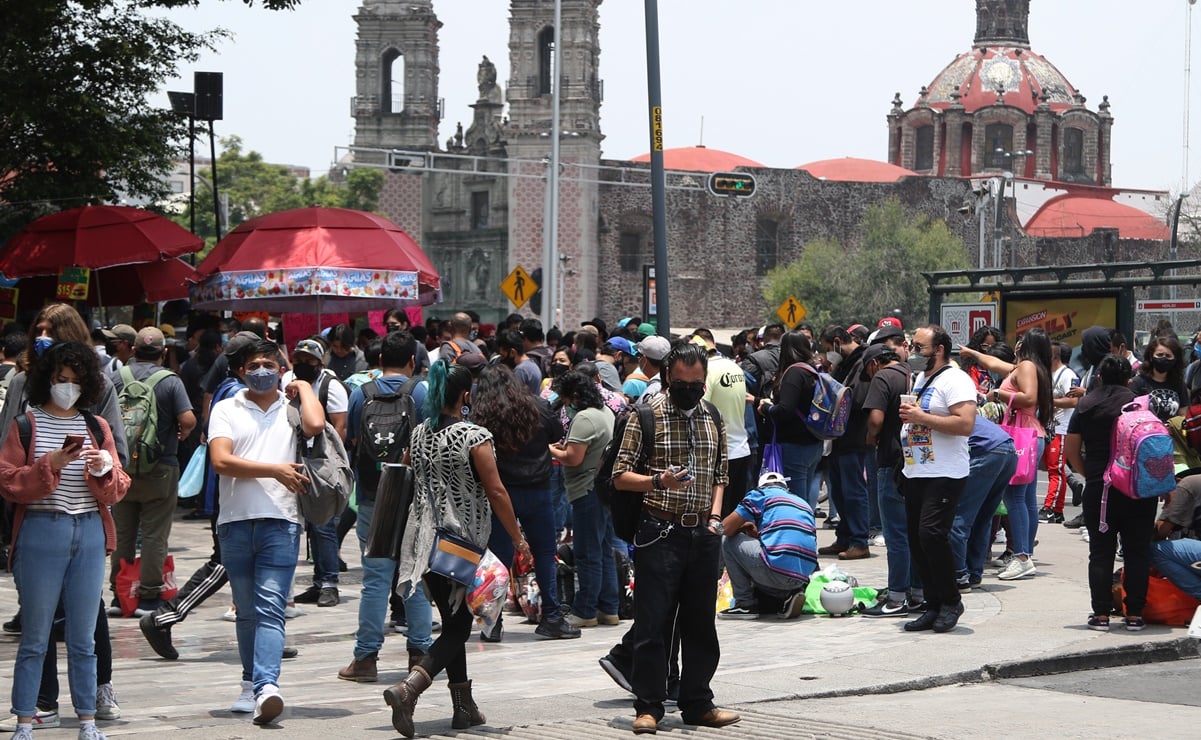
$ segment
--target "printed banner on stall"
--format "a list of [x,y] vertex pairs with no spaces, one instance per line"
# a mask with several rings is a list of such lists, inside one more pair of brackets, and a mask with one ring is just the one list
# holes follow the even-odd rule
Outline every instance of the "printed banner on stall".
[[301,268],[232,272],[213,275],[202,283],[195,296],[198,302],[221,300],[252,300],[258,298],[274,298],[290,296],[329,296],[343,298],[396,298],[400,300],[416,300],[418,296],[418,274],[414,272],[309,267]]
[[1060,297],[1004,299],[1005,335],[1010,342],[1032,328],[1039,327],[1045,330],[1052,341],[1061,341],[1071,346],[1075,352],[1080,347],[1082,330],[1094,325],[1114,327],[1118,325],[1118,303],[1115,294],[1077,297]]

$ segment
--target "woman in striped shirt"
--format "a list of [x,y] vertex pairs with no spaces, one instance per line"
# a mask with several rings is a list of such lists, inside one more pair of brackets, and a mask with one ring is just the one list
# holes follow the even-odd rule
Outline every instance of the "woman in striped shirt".
[[115,532],[109,510],[126,492],[130,480],[119,465],[113,435],[104,419],[83,411],[97,401],[104,387],[96,353],[88,344],[73,341],[54,344],[38,357],[29,372],[27,387],[29,432],[23,435],[15,420],[0,450],[0,495],[16,504],[13,532],[13,569],[22,608],[22,633],[15,664],[12,704],[18,719],[15,738],[32,739],[32,724],[45,651],[57,607],[61,602],[64,612],[69,678],[73,704],[80,721],[80,740],[104,740],[95,726],[96,700],[96,666],[94,632],[105,575],[107,556],[115,547]]

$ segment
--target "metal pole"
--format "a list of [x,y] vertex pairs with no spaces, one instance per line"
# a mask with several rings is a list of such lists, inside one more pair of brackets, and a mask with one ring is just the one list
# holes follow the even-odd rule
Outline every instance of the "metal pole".
[[210,119],[209,123],[211,164],[213,204],[215,223],[216,238],[218,242],[223,238],[218,191],[217,158],[215,144],[214,122]]
[[671,325],[669,294],[669,277],[666,218],[665,189],[665,177],[663,153],[662,98],[659,45],[659,33],[657,0],[645,0],[648,94],[648,103],[650,116],[651,162],[651,176],[656,277],[657,317],[657,330],[659,335],[669,338]]
[[[1183,202],[1183,200],[1189,197],[1188,193],[1182,192],[1178,198],[1175,205],[1175,214],[1172,223],[1170,242],[1170,259],[1174,264],[1178,258],[1178,228]],[[1170,286],[1170,300],[1175,301],[1177,297],[1177,286],[1174,284]],[[1169,319],[1175,328],[1176,314],[1174,307],[1169,313]],[[1172,277],[1176,276],[1176,269],[1174,266],[1171,271]]]
[[999,178],[991,178],[990,183],[990,190],[994,199],[994,231],[993,268],[997,269],[1001,268],[1002,238],[1002,230],[1001,213],[1004,203],[1004,180]]
[[552,97],[551,159],[548,186],[550,190],[550,215],[548,225],[550,236],[543,258],[543,322],[546,329],[558,325],[556,314],[557,301],[558,239],[560,146],[561,123],[560,118],[562,39],[562,0],[554,0],[554,42],[551,85]]
[[195,117],[189,114],[189,195],[190,217],[190,230],[193,235],[196,230],[195,219],[195,210],[196,206],[195,191],[196,174],[195,173]]

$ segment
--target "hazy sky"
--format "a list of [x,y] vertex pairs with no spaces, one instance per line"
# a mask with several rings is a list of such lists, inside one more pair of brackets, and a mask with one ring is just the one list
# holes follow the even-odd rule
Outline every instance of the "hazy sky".
[[[702,143],[776,167],[793,167],[816,160],[847,156],[882,159],[888,154],[886,118],[894,92],[900,91],[907,107],[945,65],[970,48],[975,28],[974,0],[659,0],[663,95],[667,147],[689,146]],[[249,10],[238,0],[205,0],[199,10],[174,12],[171,17],[195,31],[223,26],[236,34],[168,87],[190,90],[192,70],[225,72],[225,120],[218,124],[218,135],[236,134],[270,161],[309,166],[319,175],[333,162],[334,146],[351,144],[350,98],[354,95],[354,14],[360,0],[308,0],[293,12]],[[1183,175],[1183,123],[1188,0],[1032,0],[1030,30],[1032,49],[1048,58],[1087,98],[1091,110],[1108,94],[1114,115],[1113,180],[1116,187],[1178,189]],[[605,0],[601,7],[604,157],[628,158],[647,151],[644,1]],[[440,94],[446,106],[438,140],[445,142],[459,120],[467,127],[476,95],[476,67],[484,53],[497,65],[500,84],[508,80],[508,0],[434,0],[440,21]],[[1189,185],[1201,178],[1201,116],[1192,116]],[[1201,103],[1200,68],[1192,83],[1194,105]]]

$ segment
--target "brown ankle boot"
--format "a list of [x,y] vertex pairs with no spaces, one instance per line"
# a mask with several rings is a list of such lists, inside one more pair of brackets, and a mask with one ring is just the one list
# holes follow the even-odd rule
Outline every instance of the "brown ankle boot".
[[407,648],[408,656],[408,669],[411,671],[418,666],[425,657],[425,653],[418,649],[414,648]]
[[377,682],[377,655],[373,654],[361,659],[352,659],[351,663],[345,668],[338,672],[338,678],[345,680],[356,682]]
[[413,722],[413,714],[418,697],[431,685],[431,679],[424,669],[416,667],[404,680],[384,691],[385,702],[392,708],[392,722],[395,729],[404,736],[410,738],[414,737],[415,733]]
[[452,697],[453,714],[452,721],[452,729],[466,729],[472,726],[480,725],[485,723],[485,718],[474,701],[471,694],[472,680],[461,683],[452,683],[448,684]]

